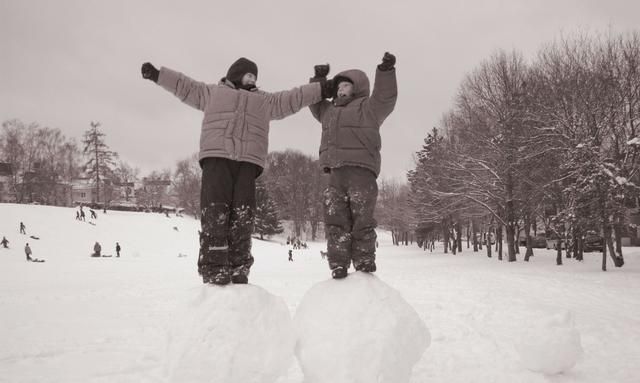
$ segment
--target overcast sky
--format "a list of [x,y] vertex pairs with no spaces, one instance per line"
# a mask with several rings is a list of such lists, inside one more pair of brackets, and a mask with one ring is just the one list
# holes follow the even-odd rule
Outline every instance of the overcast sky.
[[[258,86],[267,91],[284,90],[307,82],[315,64],[330,62],[333,74],[351,68],[363,69],[372,81],[375,69],[385,51],[395,53],[399,93],[396,109],[382,126],[382,176],[400,179],[413,167],[412,154],[420,148],[427,133],[450,107],[463,76],[498,49],[519,50],[530,60],[540,46],[562,35],[580,31],[601,32],[640,29],[640,0],[462,1],[392,0],[350,1],[286,0],[256,1],[161,1],[105,0],[62,1],[0,0],[0,121],[15,118],[59,129],[68,137],[80,139],[92,120],[101,122],[109,146],[125,160],[145,173],[170,167],[198,150],[201,114],[156,85],[141,78],[140,67],[144,61],[178,70],[197,80],[215,84],[238,57],[245,56],[258,63]],[[296,149],[317,157],[321,128],[306,108],[294,116],[271,123],[270,150]]]

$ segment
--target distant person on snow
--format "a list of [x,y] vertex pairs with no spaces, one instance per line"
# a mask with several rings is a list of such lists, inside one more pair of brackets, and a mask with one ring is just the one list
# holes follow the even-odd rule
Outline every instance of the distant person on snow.
[[0,243],[4,248],[8,248],[9,241],[7,240],[5,236],[3,236],[3,238],[1,242]]
[[117,253],[116,257],[120,257],[120,254],[121,248],[118,242],[116,242],[116,255]]
[[305,107],[320,101],[323,95],[323,83],[305,85],[285,91],[271,93],[260,90],[256,87],[258,68],[251,60],[241,57],[231,65],[226,74],[217,85],[196,81],[180,73],[164,67],[158,70],[150,63],[144,63],[141,69],[142,77],[153,81],[188,105],[205,112],[201,130],[199,159],[202,170],[201,197],[201,224],[200,249],[198,261],[198,270],[204,282],[222,285],[230,283],[247,283],[250,270],[254,260],[251,254],[251,235],[253,230],[256,205],[255,180],[263,171],[268,150],[269,121],[282,119],[295,113]]
[[291,249],[289,249],[288,252],[288,258],[289,256],[288,261],[294,262],[293,261],[293,256],[292,258],[293,253]]
[[97,219],[97,215],[95,211],[92,209],[90,209],[91,218],[93,219]]
[[101,257],[101,245],[96,241],[94,245],[94,252],[93,256],[96,257]]
[[31,257],[32,252],[31,248],[30,248],[28,243],[27,242],[24,249],[26,256],[26,260],[29,261],[33,261],[33,259]]
[[79,211],[76,211],[76,220],[80,220],[80,215]]
[[20,224],[19,229],[21,234],[26,234],[26,227],[23,222],[20,222]]
[[374,213],[378,191],[376,180],[380,172],[381,160],[380,152],[381,142],[379,130],[384,121],[394,109],[397,97],[397,87],[395,66],[396,56],[386,52],[377,68],[373,90],[370,95],[369,79],[363,71],[355,69],[340,72],[331,80],[326,80],[330,65],[318,65],[314,67],[315,75],[310,82],[325,81],[333,86],[333,102],[324,100],[310,106],[311,113],[322,125],[322,135],[319,153],[320,166],[328,176],[328,186],[324,193],[324,222],[328,232],[327,246],[329,267],[332,271],[332,277],[337,279],[346,277],[351,261],[356,270],[364,272],[375,272],[376,228]]
[[86,222],[85,215],[84,211],[83,210],[81,206],[80,208],[80,214],[81,220]]

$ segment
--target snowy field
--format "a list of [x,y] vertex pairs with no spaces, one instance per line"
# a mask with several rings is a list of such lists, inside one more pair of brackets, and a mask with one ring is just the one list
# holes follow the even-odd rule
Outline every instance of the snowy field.
[[[166,382],[171,348],[186,339],[176,339],[174,330],[196,322],[191,308],[197,299],[219,287],[202,286],[196,272],[198,221],[153,213],[100,212],[93,225],[75,220],[75,209],[24,205],[0,204],[0,233],[10,241],[10,249],[0,248],[0,382]],[[524,262],[508,263],[465,249],[461,255],[443,255],[440,248],[432,254],[413,247],[393,247],[387,234],[381,233],[376,278],[396,290],[416,311],[429,330],[432,342],[414,368],[412,382],[640,382],[640,248],[624,248],[626,265],[619,270],[609,262],[609,272],[600,272],[601,253],[586,253],[582,264],[567,259],[564,266],[555,266],[554,252],[540,249],[528,264]],[[294,262],[287,262],[287,249],[279,237],[271,241],[253,240],[255,262],[249,282],[282,299],[293,317],[307,292],[319,283],[328,281],[330,274],[318,251],[325,249],[322,242],[310,244],[310,250],[294,250]],[[543,324],[556,320],[567,320],[579,336],[583,353],[574,368],[563,374],[546,375],[528,370],[522,363],[518,347],[522,339],[544,339],[555,330]],[[293,357],[285,374],[278,379],[277,383],[304,382],[302,368]],[[114,254],[116,240],[122,245],[122,258],[89,258],[94,242],[99,240],[105,254]],[[46,259],[46,263],[26,263],[23,248],[28,240],[36,258]],[[19,221],[25,222],[27,235],[18,234]],[[224,291],[229,293],[248,286],[227,286]],[[549,355],[553,354],[556,344],[549,342]]]

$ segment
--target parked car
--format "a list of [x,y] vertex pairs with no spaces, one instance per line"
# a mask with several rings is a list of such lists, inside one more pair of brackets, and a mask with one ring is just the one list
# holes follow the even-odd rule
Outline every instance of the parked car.
[[[546,239],[544,235],[538,235],[534,236],[531,236],[532,244],[532,248],[545,248],[547,245]],[[526,236],[521,236],[518,241],[518,245],[524,247],[526,247],[527,243],[526,242]]]
[[[546,249],[552,249],[557,250],[558,242],[558,238],[546,238]],[[565,249],[566,245],[564,239],[560,239],[560,249]]]
[[532,237],[532,247],[535,248],[545,248],[547,243],[546,244],[546,240],[545,236],[541,235],[536,235],[538,236]]
[[598,251],[603,252],[604,242],[603,238],[598,235],[594,233],[588,233],[584,239],[583,244],[583,251],[585,252]]

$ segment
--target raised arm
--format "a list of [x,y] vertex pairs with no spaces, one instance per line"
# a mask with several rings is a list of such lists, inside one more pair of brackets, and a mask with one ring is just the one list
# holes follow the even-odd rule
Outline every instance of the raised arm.
[[381,64],[377,67],[372,95],[369,100],[369,105],[376,116],[379,123],[382,123],[387,116],[392,112],[395,106],[397,98],[397,84],[395,68],[395,56],[387,52],[384,56]]
[[268,95],[268,99],[270,106],[270,119],[275,120],[282,119],[297,112],[303,108],[319,102],[321,99],[321,87],[319,83],[316,82],[300,86],[287,91],[276,92]]
[[322,120],[324,113],[331,104],[325,99],[333,97],[334,88],[332,80],[326,80],[330,69],[329,63],[325,65],[318,65],[314,66],[314,77],[310,78],[310,83],[316,82],[321,84],[322,90],[322,100],[319,102],[309,106],[311,112],[313,116],[317,121],[322,122]]
[[151,80],[155,82],[162,87],[173,94],[186,104],[203,111],[209,95],[208,87],[205,83],[196,81],[179,72],[163,67],[159,71],[149,63],[145,63],[142,67],[142,74],[143,78]]

